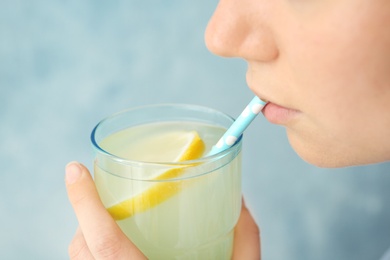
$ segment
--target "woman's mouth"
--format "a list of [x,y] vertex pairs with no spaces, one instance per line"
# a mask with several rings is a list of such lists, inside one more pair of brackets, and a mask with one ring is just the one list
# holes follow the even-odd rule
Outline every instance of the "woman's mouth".
[[262,111],[264,115],[268,121],[274,124],[282,125],[286,125],[287,124],[297,116],[301,113],[297,110],[288,108],[269,102],[265,106]]

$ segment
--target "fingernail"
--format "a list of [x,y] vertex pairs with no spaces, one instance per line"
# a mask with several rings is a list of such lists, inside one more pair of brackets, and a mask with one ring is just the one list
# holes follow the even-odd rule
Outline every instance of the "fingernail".
[[71,162],[67,164],[65,169],[66,175],[65,179],[67,184],[72,184],[74,183],[80,178],[82,170],[80,164],[77,162]]

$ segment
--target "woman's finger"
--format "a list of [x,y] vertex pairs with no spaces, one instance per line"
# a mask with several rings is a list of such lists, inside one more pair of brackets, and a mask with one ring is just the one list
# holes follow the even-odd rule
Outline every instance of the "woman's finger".
[[143,255],[135,245],[127,238],[113,219],[109,214],[101,202],[93,180],[87,168],[76,162],[71,162],[66,167],[66,185],[69,199],[77,217],[81,231],[89,250],[95,259],[120,259],[126,257],[133,259],[145,259]]
[[241,214],[235,229],[234,240],[233,257],[232,259],[238,260],[242,259],[251,260],[258,260],[261,258],[260,239],[260,232],[258,227],[255,221],[249,211],[246,207],[243,200]]
[[94,259],[87,245],[81,230],[82,229],[78,228],[74,237],[69,246],[68,252],[71,260],[92,260]]

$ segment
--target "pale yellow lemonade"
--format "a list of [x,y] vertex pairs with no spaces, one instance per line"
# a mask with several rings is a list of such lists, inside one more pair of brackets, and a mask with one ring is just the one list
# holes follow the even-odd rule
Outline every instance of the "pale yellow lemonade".
[[158,177],[169,171],[172,166],[166,165],[172,157],[169,148],[176,140],[177,136],[198,135],[205,145],[204,154],[205,156],[226,130],[225,128],[197,122],[158,122],[132,127],[115,133],[107,137],[99,144],[102,149],[111,154],[129,161],[119,165],[97,155],[95,163],[95,182],[104,205],[117,221],[122,230],[149,259],[230,259],[232,254],[233,230],[239,216],[241,205],[241,153],[239,148],[229,159],[213,159],[219,163],[212,162],[192,161],[188,164],[175,165],[175,176],[173,180],[159,180]]

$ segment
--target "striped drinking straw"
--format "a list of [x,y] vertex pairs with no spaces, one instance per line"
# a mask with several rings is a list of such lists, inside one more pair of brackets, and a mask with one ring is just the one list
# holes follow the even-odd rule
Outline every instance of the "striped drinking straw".
[[244,110],[234,122],[220,139],[218,142],[211,150],[208,154],[208,156],[216,154],[232,146],[237,141],[244,131],[254,119],[261,111],[267,103],[256,96],[255,96],[247,106]]

